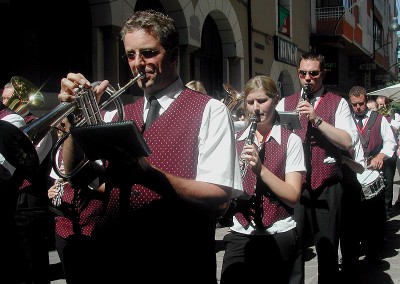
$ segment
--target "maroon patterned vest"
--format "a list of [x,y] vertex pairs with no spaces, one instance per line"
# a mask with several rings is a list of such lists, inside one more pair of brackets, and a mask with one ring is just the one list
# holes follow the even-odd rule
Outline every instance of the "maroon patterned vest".
[[[164,170],[174,175],[189,179],[194,179],[196,175],[198,151],[198,140],[201,122],[204,109],[211,97],[202,95],[189,89],[185,89],[163,114],[145,131],[143,135],[153,153],[152,153],[148,159],[154,166]],[[140,185],[135,185],[132,189],[136,193],[134,198],[131,198],[131,208],[138,209],[153,201],[161,198],[161,196],[153,191]],[[140,128],[143,124],[143,102],[144,98],[140,98],[137,103],[129,105],[125,107],[126,120],[133,119]]]
[[[92,236],[96,234],[98,229],[102,228],[103,225],[108,223],[113,217],[104,214],[104,194],[88,189],[73,189],[68,183],[64,185],[64,192],[62,198],[62,204],[60,209],[64,214],[64,216],[56,216],[55,229],[56,233],[63,238],[67,238],[74,235],[79,235]],[[62,156],[62,149],[60,148],[60,154],[58,158],[58,166],[61,166]]]
[[[257,225],[257,218],[261,219],[263,228],[268,228],[276,222],[284,219],[293,214],[293,209],[287,206],[275,196],[263,182],[257,183],[257,178],[251,170],[247,170],[243,180],[243,185],[244,191],[253,197],[250,200],[242,201],[238,207],[238,212],[234,215],[245,229],[249,224],[251,220],[255,220]],[[288,139],[291,132],[285,128],[281,127],[281,144],[277,143],[275,139],[272,138],[265,142],[265,148],[260,149],[265,152],[264,153],[263,165],[276,175],[280,179],[284,180],[285,176],[287,144]],[[239,156],[245,144],[245,140],[237,141],[237,147]],[[258,202],[254,194],[261,195]],[[257,210],[257,206],[261,206],[261,210]],[[243,132],[242,130],[238,135],[239,138]],[[255,216],[258,214],[262,216]]]
[[[303,114],[300,118],[302,129],[294,131],[299,135],[303,142],[303,147],[304,147],[307,170],[306,187],[314,191],[331,183],[338,183],[343,177],[341,169],[341,150],[333,144],[316,128],[312,126]],[[316,109],[316,114],[322,118],[326,122],[332,125],[335,125],[335,113],[339,104],[341,97],[330,92],[326,92],[321,96]],[[291,111],[295,110],[300,98],[300,93],[296,93],[290,96],[285,97],[284,108],[287,111]],[[327,156],[336,158],[336,163],[328,164],[324,163],[324,160]],[[306,162],[311,160],[311,164]]]
[[[153,165],[172,174],[193,180],[196,175],[198,147],[198,139],[202,117],[205,106],[211,98],[200,93],[185,89],[163,114],[142,134],[153,153],[147,158]],[[120,214],[121,193],[119,188],[113,188],[106,199],[102,194],[98,196],[92,192],[90,199],[80,200],[75,197],[83,192],[78,189],[72,189],[68,184],[64,189],[63,201],[72,211],[70,217],[57,217],[56,233],[65,238],[77,232],[89,236],[95,235],[99,232]],[[133,213],[139,210],[148,213],[142,221],[152,226],[155,217],[160,222],[163,217],[168,218],[178,218],[182,221],[186,218],[196,223],[196,213],[191,217],[187,210],[184,216],[178,216],[182,211],[170,203],[166,204],[161,196],[155,192],[140,185],[134,185],[131,190],[129,212]],[[134,103],[125,106],[125,120],[134,120],[140,129],[143,124],[143,97]],[[145,211],[151,207],[150,211]]]
[[370,129],[370,131],[368,131],[368,121],[367,123],[360,133],[361,133],[362,137],[363,137],[363,141],[368,141],[368,145],[364,145],[364,142],[363,144],[364,152],[365,156],[369,157],[370,155],[374,156],[378,153],[379,153],[383,146],[383,140],[381,134],[381,126],[383,115],[382,115],[378,113],[376,119],[374,123]]

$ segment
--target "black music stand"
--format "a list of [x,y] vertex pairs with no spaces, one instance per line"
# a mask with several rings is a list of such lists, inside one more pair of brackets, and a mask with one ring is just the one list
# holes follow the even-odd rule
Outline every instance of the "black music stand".
[[[131,187],[134,182],[130,178],[130,172],[125,172],[130,166],[133,161],[140,157],[146,157],[150,155],[151,151],[134,121],[122,121],[124,122],[106,123],[78,127],[71,129],[71,134],[83,151],[89,160],[94,161],[100,159],[105,159],[109,161],[107,169],[106,179],[112,184],[120,188],[120,205],[121,216],[127,216],[129,210],[131,194]],[[110,193],[113,186],[106,188],[106,198],[109,198]]]
[[104,123],[93,125],[76,127],[71,130],[71,134],[83,151],[89,160],[94,161],[100,159],[105,159],[111,162],[118,162],[127,158],[131,158],[146,157],[150,155],[151,151],[134,121],[125,121],[121,122]]
[[285,127],[290,130],[298,130],[302,128],[301,125],[300,121],[299,116],[298,114],[294,112],[282,111],[278,111],[278,116],[277,121],[278,119],[279,124]]

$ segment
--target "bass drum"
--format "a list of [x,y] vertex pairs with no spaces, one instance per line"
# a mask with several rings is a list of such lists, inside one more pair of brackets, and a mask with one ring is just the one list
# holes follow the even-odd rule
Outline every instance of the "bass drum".
[[376,170],[370,170],[366,169],[362,174],[357,174],[357,178],[360,183],[362,187],[362,200],[368,200],[375,197],[376,196],[383,191],[383,190],[385,186],[385,180],[383,176],[383,174]]

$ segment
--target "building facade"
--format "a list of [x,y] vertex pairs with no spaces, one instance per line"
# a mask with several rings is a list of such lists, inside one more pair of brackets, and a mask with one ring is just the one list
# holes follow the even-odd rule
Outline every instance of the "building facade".
[[[153,9],[165,12],[175,19],[180,36],[180,73],[184,83],[194,79],[203,81],[208,93],[219,99],[227,96],[223,84],[228,83],[240,92],[250,77],[260,74],[271,76],[278,84],[282,96],[289,95],[300,88],[297,76],[297,62],[301,53],[313,50],[326,55],[328,70],[327,87],[344,95],[354,84],[360,84],[371,90],[383,85],[390,80],[397,79],[397,48],[396,33],[388,29],[392,17],[397,16],[395,1],[360,0],[356,1],[312,0],[100,0],[39,1],[0,0],[0,32],[3,36],[4,42],[1,58],[0,78],[3,85],[13,76],[25,77],[41,89],[46,98],[45,108],[34,110],[38,113],[44,113],[56,105],[61,78],[69,72],[80,72],[93,81],[108,79],[115,88],[128,82],[131,75],[128,66],[122,59],[124,52],[119,32],[124,21],[133,11],[141,9]],[[140,90],[134,86],[121,96],[124,102],[134,100],[142,95]],[[56,11],[49,14],[44,11]]]

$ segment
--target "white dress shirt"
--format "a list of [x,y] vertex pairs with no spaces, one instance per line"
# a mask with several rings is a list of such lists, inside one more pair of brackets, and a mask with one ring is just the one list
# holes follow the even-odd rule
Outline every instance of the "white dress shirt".
[[[351,137],[354,147],[358,140],[358,131],[353,119],[349,106],[346,100],[343,97],[340,101],[335,113],[335,127],[346,131]],[[324,92],[324,88],[322,88],[314,94],[315,100],[315,105],[317,105],[321,97]],[[282,98],[278,104],[276,108],[277,111],[293,111],[291,110],[284,110],[284,104],[285,98]],[[317,116],[320,111],[316,110]]]
[[[232,198],[235,198],[242,194],[243,190],[234,134],[234,128],[230,112],[224,103],[212,98],[207,104],[204,110],[198,140],[198,159],[196,180],[216,184],[233,188]],[[171,104],[180,94],[185,89],[184,85],[180,78],[172,84],[157,94],[156,97],[161,106],[160,111],[160,115],[167,110]],[[143,120],[145,122],[149,108],[148,100],[149,95],[145,93]]]
[[[296,172],[305,173],[306,169],[302,142],[299,136],[293,133],[291,133],[288,139],[287,146],[286,155],[285,170],[285,174],[292,172]],[[235,217],[233,217],[233,225],[230,229],[237,232],[248,235],[253,234],[262,234],[267,235],[285,232],[290,230],[296,227],[296,223],[292,215],[287,218],[276,222],[271,226],[267,228],[262,232],[256,228],[254,221],[250,223],[247,229],[243,227]],[[281,125],[274,125],[269,136],[268,140],[272,138],[276,140],[281,145]],[[238,139],[239,141],[244,140],[247,138],[250,127],[249,126]],[[254,142],[260,149],[261,145],[256,138]]]

